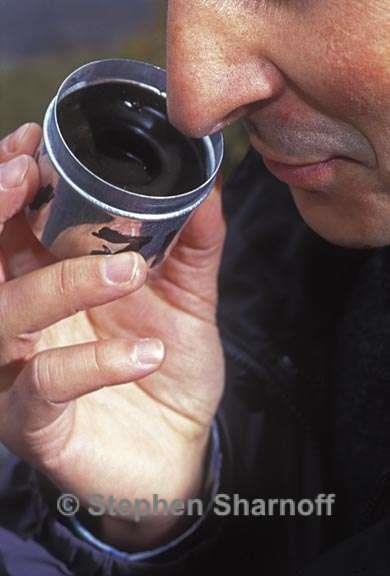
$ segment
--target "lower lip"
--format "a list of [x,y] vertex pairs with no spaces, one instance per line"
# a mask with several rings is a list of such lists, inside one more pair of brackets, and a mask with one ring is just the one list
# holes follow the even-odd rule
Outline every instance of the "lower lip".
[[275,175],[280,180],[285,182],[291,186],[308,188],[313,189],[329,185],[334,179],[336,165],[340,159],[335,158],[313,164],[295,166],[282,163],[263,157],[264,163],[271,173]]

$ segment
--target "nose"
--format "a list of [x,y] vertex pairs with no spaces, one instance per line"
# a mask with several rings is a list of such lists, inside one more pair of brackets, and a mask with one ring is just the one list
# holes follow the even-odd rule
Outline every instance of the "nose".
[[234,23],[221,23],[220,14],[218,19],[202,13],[201,3],[174,1],[169,4],[168,15],[167,69],[168,73],[167,90],[168,113],[171,123],[187,135],[198,138],[218,130],[279,96],[285,85],[283,75],[271,61],[252,48],[251,41],[243,30],[239,36],[235,32],[234,37],[228,33]]

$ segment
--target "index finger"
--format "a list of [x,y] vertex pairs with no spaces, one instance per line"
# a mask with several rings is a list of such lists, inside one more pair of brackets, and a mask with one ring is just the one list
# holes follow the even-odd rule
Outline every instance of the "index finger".
[[6,162],[19,155],[27,155],[34,156],[42,136],[42,131],[39,125],[35,123],[26,123],[0,141],[0,162]]
[[26,203],[31,200],[39,185],[39,170],[34,160],[29,155],[21,155],[7,162],[0,164],[0,234],[2,231],[3,225],[23,208]]

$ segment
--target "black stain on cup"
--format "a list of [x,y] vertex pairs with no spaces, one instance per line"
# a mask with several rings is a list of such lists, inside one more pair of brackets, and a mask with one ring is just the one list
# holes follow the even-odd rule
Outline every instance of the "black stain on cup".
[[112,254],[110,248],[105,245],[103,245],[101,250],[94,250],[90,252],[90,255],[107,255]]
[[116,254],[131,251],[139,252],[140,250],[152,240],[152,237],[146,236],[136,236],[123,234],[115,230],[108,227],[103,227],[98,231],[91,234],[96,237],[112,244],[126,244],[125,247],[118,250],[113,250],[105,245],[102,246],[102,250],[95,250],[91,251],[91,255],[106,254]]
[[45,187],[40,188],[40,189],[35,196],[33,200],[29,205],[29,208],[34,211],[38,210],[45,204],[49,203],[52,198],[54,197],[54,193],[53,186],[50,184]]

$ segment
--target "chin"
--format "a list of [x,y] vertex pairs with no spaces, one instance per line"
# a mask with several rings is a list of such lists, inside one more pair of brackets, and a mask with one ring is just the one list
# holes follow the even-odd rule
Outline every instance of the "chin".
[[339,200],[336,194],[316,192],[311,192],[304,190],[290,188],[297,208],[306,224],[317,234],[327,241],[338,246],[353,249],[369,249],[390,245],[390,198],[382,198],[376,197],[374,201],[369,194],[361,198],[350,197]]

